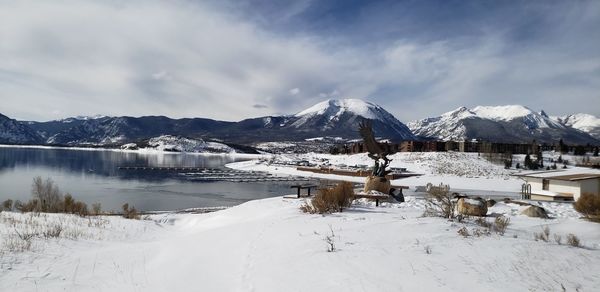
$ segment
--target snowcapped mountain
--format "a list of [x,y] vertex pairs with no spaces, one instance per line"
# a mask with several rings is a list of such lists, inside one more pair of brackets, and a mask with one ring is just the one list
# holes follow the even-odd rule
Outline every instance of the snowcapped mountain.
[[509,105],[505,106],[478,106],[472,109],[462,107],[450,112],[445,113],[438,117],[424,119],[412,122],[408,125],[415,135],[427,138],[458,141],[472,139],[479,139],[498,142],[513,142],[528,143],[534,140],[545,143],[554,143],[562,138],[565,142],[578,144],[599,143],[596,139],[587,134],[555,121],[542,111],[538,113],[524,106],[518,105]]
[[314,132],[315,136],[330,135],[341,135],[347,137],[358,137],[358,124],[364,119],[368,119],[372,120],[374,133],[378,136],[388,138],[395,140],[411,140],[416,139],[408,127],[399,121],[391,114],[381,107],[375,104],[358,99],[342,99],[340,100],[330,99],[317,104],[290,117],[287,128],[299,131]]
[[596,139],[600,139],[600,118],[589,114],[578,113],[580,114],[575,114],[557,117],[552,117],[554,120],[563,125],[571,127],[587,133],[596,138]]
[[27,126],[17,121],[0,114],[0,143],[11,144],[35,144],[43,142],[43,138],[38,135],[34,130]]

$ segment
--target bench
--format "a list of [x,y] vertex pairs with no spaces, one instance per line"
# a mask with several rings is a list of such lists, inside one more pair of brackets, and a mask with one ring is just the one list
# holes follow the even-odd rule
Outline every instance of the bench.
[[314,185],[293,185],[289,187],[292,188],[296,188],[297,190],[297,198],[300,198],[301,196],[301,191],[302,189],[306,189],[307,191],[307,196],[310,197],[311,193],[311,188],[315,188],[318,186]]
[[387,195],[378,195],[360,194],[354,194],[353,197],[355,199],[364,198],[371,199],[376,201],[376,206],[379,206],[379,200],[387,200],[391,197]]

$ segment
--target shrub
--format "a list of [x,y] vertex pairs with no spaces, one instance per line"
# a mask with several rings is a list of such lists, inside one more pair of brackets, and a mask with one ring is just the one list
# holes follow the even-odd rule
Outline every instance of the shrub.
[[554,234],[554,239],[557,244],[560,245],[562,244],[562,236],[557,234]]
[[583,193],[579,198],[574,204],[575,210],[583,214],[586,218],[591,219],[598,221],[600,220],[600,196],[588,193]]
[[102,210],[101,212],[101,204],[99,203],[96,203],[92,204],[92,215],[93,215],[97,216],[101,214]]
[[568,234],[567,237],[567,242],[570,246],[577,247],[581,247],[581,244],[579,238],[573,234]]
[[500,216],[498,218],[497,216],[494,222],[494,227],[495,231],[501,235],[505,235],[504,234],[507,228],[510,223],[510,217]]
[[441,186],[439,187],[434,187],[429,190],[426,196],[426,209],[424,215],[431,216],[438,216],[451,219],[455,217],[455,203],[453,199],[453,195],[449,192],[449,188]]
[[6,199],[2,204],[2,208],[0,210],[2,210],[11,211],[13,207],[13,201],[10,199]]
[[348,182],[342,182],[332,188],[323,188],[318,190],[317,194],[311,200],[310,204],[306,204],[300,207],[302,211],[308,213],[317,213],[322,214],[326,213],[341,212],[346,208],[350,206],[352,202],[354,193],[352,183]]
[[122,206],[123,212],[123,217],[129,219],[139,219],[139,215],[134,206],[130,207],[128,203],[126,203]]
[[55,225],[47,228],[49,229],[44,230],[43,235],[46,238],[57,238],[59,237],[63,230],[63,226],[59,224],[55,224]]
[[475,221],[476,224],[482,227],[487,228],[491,228],[494,226],[492,226],[493,224],[489,222],[484,218],[482,217],[478,217]]
[[544,226],[541,233],[534,233],[534,238],[537,242],[537,240],[541,240],[545,242],[548,242],[549,240],[550,230],[548,226]]
[[33,178],[32,189],[32,194],[34,199],[38,201],[39,208],[35,211],[46,212],[60,212],[62,200],[60,192],[57,185],[49,178],[44,181],[40,176]]
[[465,237],[466,237],[470,236],[469,232],[467,228],[463,226],[463,227],[458,230],[457,233],[462,236]]
[[41,205],[37,199],[32,199],[25,203],[22,203],[18,201],[17,200],[18,204],[14,204],[18,211],[25,213],[26,212],[39,212],[41,209]]

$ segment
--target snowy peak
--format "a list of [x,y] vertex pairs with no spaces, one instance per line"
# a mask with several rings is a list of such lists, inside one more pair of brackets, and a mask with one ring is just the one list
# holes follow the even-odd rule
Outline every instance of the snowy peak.
[[580,113],[558,117],[553,117],[553,119],[564,126],[571,127],[589,134],[597,139],[600,139],[600,118],[593,115],[587,114]]
[[530,129],[549,128],[563,128],[564,126],[549,118],[547,114],[543,110],[539,113],[532,110],[527,107],[520,105],[508,105],[504,106],[478,106],[473,109],[473,111],[478,117],[495,121],[509,121],[520,120],[523,124]]
[[395,140],[411,140],[415,138],[409,129],[392,115],[380,106],[373,103],[357,99],[330,99],[319,103],[298,113],[293,116],[293,120],[290,126],[295,129],[313,129],[323,133],[328,133],[332,135],[338,135],[342,133],[349,137],[358,137],[358,124],[364,119],[369,119],[373,121],[373,126],[375,133],[381,137],[391,138]]
[[375,104],[358,99],[329,99],[300,112],[295,115],[297,117],[312,115],[325,115],[330,116],[333,118],[341,115],[347,112],[369,119],[379,119],[378,113],[386,110]]
[[456,109],[452,111],[442,114],[441,118],[449,119],[466,118],[471,117],[476,115],[474,112],[467,108],[463,106]]
[[522,117],[533,115],[539,115],[530,109],[524,106],[518,105],[507,105],[503,106],[478,106],[473,109],[473,111],[478,117],[494,120],[500,120],[507,121]]

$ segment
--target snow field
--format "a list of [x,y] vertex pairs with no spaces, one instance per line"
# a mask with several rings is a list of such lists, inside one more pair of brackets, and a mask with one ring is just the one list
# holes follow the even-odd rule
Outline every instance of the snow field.
[[[464,223],[450,222],[443,218],[422,217],[424,200],[407,196],[407,202],[401,204],[383,203],[381,207],[362,199],[344,212],[324,216],[305,214],[298,209],[305,201],[278,197],[248,202],[226,210],[205,214],[168,214],[151,216],[155,222],[171,222],[158,225],[150,221],[113,218],[124,223],[102,241],[66,240],[49,243],[45,253],[27,252],[13,254],[17,258],[10,269],[1,270],[0,291],[57,290],[99,291],[120,290],[176,291],[185,290],[232,291],[525,291],[556,291],[563,286],[568,290],[592,291],[599,281],[597,272],[600,268],[600,235],[597,224],[581,220],[568,210],[568,204],[550,204],[546,206],[556,219],[546,220],[514,214],[522,206],[499,203],[487,213],[501,213],[512,218],[504,237],[494,233],[489,235],[463,237],[456,233],[462,226],[472,230],[479,227],[467,219]],[[532,234],[541,230],[548,225],[553,235],[573,233],[581,238],[585,248],[576,248],[552,242],[535,241]],[[117,240],[120,227],[134,235],[125,240]],[[336,251],[328,252],[327,236],[332,239]]]

